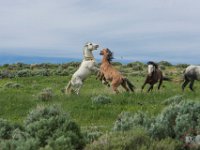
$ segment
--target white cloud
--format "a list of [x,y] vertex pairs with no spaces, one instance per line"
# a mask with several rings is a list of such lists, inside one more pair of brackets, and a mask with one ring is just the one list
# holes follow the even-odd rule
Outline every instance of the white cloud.
[[[16,1],[8,0],[6,1],[0,0],[0,53],[13,53],[21,55],[63,56],[80,57],[82,46],[86,41],[93,41],[100,44],[103,47],[108,47],[115,52],[115,55],[119,57],[123,56],[128,58],[131,55],[140,58],[141,56],[155,59],[157,53],[165,53],[164,58],[168,59],[171,58],[171,53],[186,53],[189,51],[194,51],[194,53],[199,55],[200,25],[200,1],[196,0],[191,1],[187,0],[106,0],[99,1],[95,0],[56,0],[14,0]],[[190,53],[180,57],[195,57]]]

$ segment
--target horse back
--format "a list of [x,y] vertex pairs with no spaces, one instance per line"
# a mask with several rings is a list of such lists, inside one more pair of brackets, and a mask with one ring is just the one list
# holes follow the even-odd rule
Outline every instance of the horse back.
[[197,66],[192,65],[188,66],[185,70],[184,75],[185,76],[190,80],[200,80],[200,66]]
[[123,78],[120,72],[110,64],[102,64],[100,67],[101,73],[102,71],[104,75],[107,80],[112,81],[114,79],[119,79],[119,80]]

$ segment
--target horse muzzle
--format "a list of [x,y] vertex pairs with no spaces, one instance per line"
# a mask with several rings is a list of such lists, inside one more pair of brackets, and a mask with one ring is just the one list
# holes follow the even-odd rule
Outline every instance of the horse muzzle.
[[99,45],[94,45],[94,50],[97,50],[99,47]]

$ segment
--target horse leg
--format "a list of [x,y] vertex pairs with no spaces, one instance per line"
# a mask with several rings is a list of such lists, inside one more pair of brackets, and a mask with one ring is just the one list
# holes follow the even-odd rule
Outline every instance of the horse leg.
[[110,87],[109,80],[108,82],[104,76],[102,83],[103,81],[103,84],[108,85],[106,86]]
[[163,80],[164,79],[160,79],[158,87],[158,91],[159,90],[162,84]]
[[112,82],[111,86],[112,84],[112,89],[117,93],[119,93],[118,89],[117,89],[120,84],[118,83],[120,82],[115,81],[113,82]]
[[113,88],[113,89],[116,93],[117,95],[119,92],[116,86],[111,87]]
[[96,64],[92,65],[91,64],[90,69],[95,72],[99,72],[101,70],[96,66],[94,65]]
[[194,82],[194,80],[191,81],[189,86],[190,90],[194,92],[193,86]]
[[151,84],[148,90],[148,92],[152,91],[153,89],[153,84]]
[[97,73],[96,80],[101,79],[101,72],[100,71]]
[[82,80],[80,78],[76,78],[75,85],[75,89],[74,90],[77,95],[79,95],[80,90],[83,84]]
[[122,82],[121,84],[124,89],[128,92],[129,92],[129,88],[127,87],[125,82]]
[[147,83],[146,81],[142,86],[141,89],[142,92],[144,88]]
[[182,91],[184,91],[184,89],[190,81],[186,79],[182,85]]
[[141,90],[142,92],[144,88],[147,83],[149,83],[149,76],[147,76],[144,83],[141,88]]

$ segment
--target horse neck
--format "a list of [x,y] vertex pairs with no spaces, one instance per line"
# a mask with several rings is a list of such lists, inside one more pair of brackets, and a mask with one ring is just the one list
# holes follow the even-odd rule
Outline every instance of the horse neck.
[[160,78],[160,73],[159,69],[154,68],[156,69],[153,71],[152,75],[155,79]]
[[84,47],[83,50],[83,54],[84,58],[92,58],[93,60],[94,57],[92,51],[88,50],[87,47]]
[[110,64],[110,63],[105,55],[104,57],[103,55],[102,64]]

